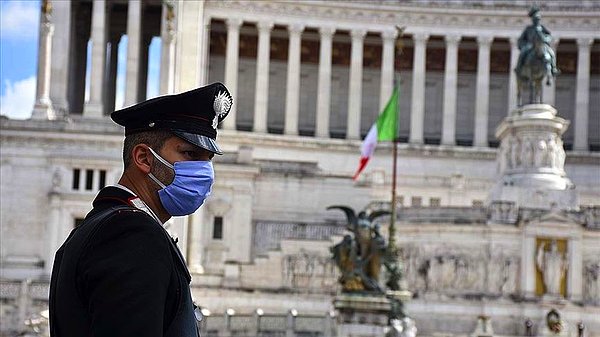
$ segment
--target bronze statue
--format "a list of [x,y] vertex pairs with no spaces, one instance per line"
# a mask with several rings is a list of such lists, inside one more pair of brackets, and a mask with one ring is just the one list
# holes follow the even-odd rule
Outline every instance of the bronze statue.
[[518,85],[518,95],[517,99],[519,106],[523,105],[522,95],[527,85],[529,88],[530,94],[529,103],[542,103],[542,92],[541,87],[543,78],[546,78],[546,85],[550,85],[552,80],[559,72],[556,66],[556,59],[555,54],[550,44],[552,39],[550,32],[540,23],[541,19],[539,8],[533,6],[528,14],[532,21],[532,25],[527,26],[517,41],[520,52],[516,68],[513,70],[516,72]]
[[369,291],[382,293],[383,291],[379,284],[379,278],[382,265],[387,254],[387,246],[385,240],[379,231],[380,227],[378,224],[372,225],[373,220],[379,217],[390,214],[390,211],[375,211],[368,214],[365,212],[360,212],[357,217],[353,209],[345,206],[331,206],[326,209],[339,209],[345,212],[348,221],[347,228],[353,235],[345,235],[343,241],[330,248],[334,259],[342,274],[339,280],[344,292],[356,292]]

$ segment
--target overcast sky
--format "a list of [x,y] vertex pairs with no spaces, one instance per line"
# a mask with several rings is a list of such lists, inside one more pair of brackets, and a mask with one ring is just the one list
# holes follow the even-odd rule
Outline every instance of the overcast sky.
[[[35,98],[39,18],[40,0],[26,0],[20,1],[8,0],[0,0],[0,114],[17,119],[25,119],[30,118]],[[154,38],[150,46],[149,55],[148,98],[156,96],[158,92],[159,60],[160,50],[160,39]],[[126,51],[127,39],[125,35],[121,40],[119,45],[116,108],[121,107],[123,100]],[[89,84],[89,71],[85,81]],[[90,61],[88,57],[88,70]],[[86,93],[89,86],[86,85]]]

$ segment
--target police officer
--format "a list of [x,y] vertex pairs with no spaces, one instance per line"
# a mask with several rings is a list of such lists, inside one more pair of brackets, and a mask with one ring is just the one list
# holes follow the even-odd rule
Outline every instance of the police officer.
[[216,143],[217,126],[228,114],[232,104],[232,99],[227,89],[220,82],[180,94],[158,97],[112,113],[111,118],[126,129],[123,154],[124,172],[117,185],[103,188],[93,202],[93,208],[81,225],[74,229],[56,254],[50,288],[50,321],[51,337],[104,336],[108,337],[137,336],[198,337],[197,321],[189,287],[191,279],[183,258],[175,243],[162,226],[171,217],[191,214],[199,208],[210,194],[214,176],[211,160],[214,154],[223,154]]

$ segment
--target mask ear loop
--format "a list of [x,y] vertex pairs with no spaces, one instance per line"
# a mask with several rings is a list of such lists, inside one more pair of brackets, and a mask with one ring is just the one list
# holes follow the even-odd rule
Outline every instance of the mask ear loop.
[[170,168],[170,169],[174,169],[174,166],[167,161],[159,155],[150,147],[149,148],[150,152],[161,162],[166,166]]
[[[174,166],[167,161],[159,155],[151,148],[149,147],[150,152],[154,155],[154,157],[160,161],[163,164],[171,169],[174,169]],[[148,173],[148,176],[163,189],[167,187],[166,186],[156,178],[152,173]]]

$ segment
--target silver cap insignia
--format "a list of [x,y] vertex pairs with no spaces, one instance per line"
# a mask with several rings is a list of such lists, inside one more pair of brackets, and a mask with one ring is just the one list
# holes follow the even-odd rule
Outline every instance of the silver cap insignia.
[[219,92],[215,98],[213,107],[215,112],[219,118],[219,119],[224,118],[227,113],[229,113],[230,109],[232,105],[232,98],[225,92]]

